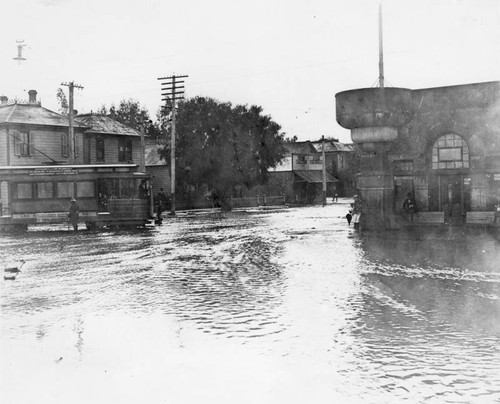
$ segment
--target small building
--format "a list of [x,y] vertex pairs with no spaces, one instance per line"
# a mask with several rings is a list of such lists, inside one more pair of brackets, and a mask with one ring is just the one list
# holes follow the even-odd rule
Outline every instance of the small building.
[[[350,90],[336,94],[336,114],[338,123],[351,131],[352,141],[360,146],[360,165],[357,184],[361,195],[364,213],[364,225],[369,228],[390,228],[429,222],[454,225],[479,223],[492,225],[499,224],[497,216],[500,209],[500,81],[412,90],[408,89],[387,87]],[[403,201],[409,192],[416,200],[417,210],[414,222],[410,223],[402,215]]]

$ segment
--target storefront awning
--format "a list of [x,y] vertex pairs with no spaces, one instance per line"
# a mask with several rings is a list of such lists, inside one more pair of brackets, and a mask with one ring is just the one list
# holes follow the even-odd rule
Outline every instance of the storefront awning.
[[[297,182],[301,182],[318,183],[322,183],[323,181],[322,171],[318,170],[302,170],[293,172],[300,178]],[[339,183],[339,180],[328,173],[326,173],[326,183]]]

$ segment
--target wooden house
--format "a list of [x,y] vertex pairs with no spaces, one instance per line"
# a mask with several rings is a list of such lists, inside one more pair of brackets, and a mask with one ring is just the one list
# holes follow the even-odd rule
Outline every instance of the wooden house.
[[143,152],[141,147],[140,134],[138,131],[123,124],[107,116],[92,113],[77,115],[76,120],[86,127],[85,134],[82,143],[82,164],[135,164],[140,165]]

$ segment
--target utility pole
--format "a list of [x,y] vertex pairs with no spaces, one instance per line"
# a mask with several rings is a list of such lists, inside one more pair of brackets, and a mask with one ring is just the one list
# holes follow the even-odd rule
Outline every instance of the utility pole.
[[325,151],[325,147],[324,136],[322,136],[322,190],[323,190],[322,194],[323,206],[327,205],[326,204],[326,192],[327,188],[326,177],[326,170]]
[[166,112],[167,106],[169,99],[172,103],[171,140],[171,207],[170,215],[175,215],[175,134],[176,112],[176,101],[184,99],[184,80],[182,79],[189,77],[188,75],[180,75],[178,76],[175,75],[167,77],[162,77],[157,79],[162,81],[162,91],[167,91],[161,94],[164,98],[161,100],[165,102],[165,107],[164,111]]
[[380,88],[384,88],[385,84],[384,73],[383,50],[383,32],[382,11],[382,5],[380,2],[379,7],[379,84]]
[[83,86],[77,85],[72,82],[66,83],[61,83],[61,85],[69,87],[69,115],[68,113],[69,121],[69,128],[68,143],[69,151],[68,149],[69,159],[69,163],[74,165],[75,159],[75,153],[76,147],[75,147],[74,124],[74,88],[83,89]]
[[140,132],[140,143],[141,147],[140,164],[140,171],[144,173],[146,172],[145,155],[145,123],[141,122],[139,126]]

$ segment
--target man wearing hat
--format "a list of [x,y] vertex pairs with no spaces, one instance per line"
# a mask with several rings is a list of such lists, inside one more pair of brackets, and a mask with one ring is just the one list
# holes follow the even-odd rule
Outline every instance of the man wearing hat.
[[74,231],[78,230],[79,210],[79,206],[74,198],[71,199],[71,200],[68,217],[69,221],[72,223]]

